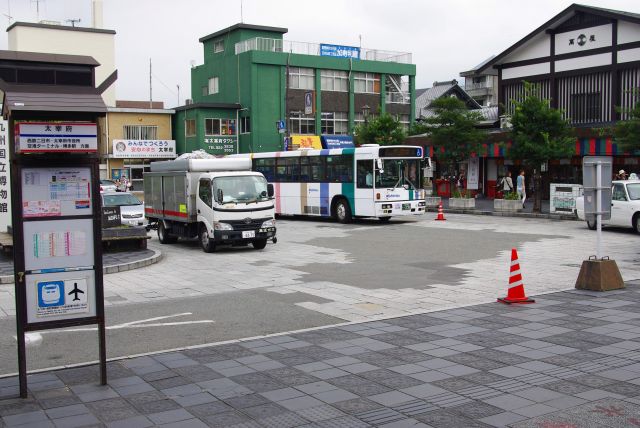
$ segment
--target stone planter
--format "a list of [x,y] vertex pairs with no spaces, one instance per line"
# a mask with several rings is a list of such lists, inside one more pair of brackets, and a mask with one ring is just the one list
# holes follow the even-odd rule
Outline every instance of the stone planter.
[[441,202],[441,197],[435,197],[429,196],[425,198],[425,203],[427,208],[437,208]]
[[475,198],[449,198],[449,208],[454,209],[475,209]]
[[518,212],[522,210],[522,202],[519,200],[495,199],[494,200],[494,210],[501,212]]

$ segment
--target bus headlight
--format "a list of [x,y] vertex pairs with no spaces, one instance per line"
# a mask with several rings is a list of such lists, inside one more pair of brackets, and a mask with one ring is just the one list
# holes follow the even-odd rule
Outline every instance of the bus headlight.
[[233,226],[231,224],[219,222],[215,222],[214,225],[214,230],[233,230]]
[[269,219],[271,220],[267,220],[262,223],[261,228],[272,228],[276,226],[276,222],[275,219]]
[[426,206],[426,202],[418,202],[418,206],[421,207],[422,207]]

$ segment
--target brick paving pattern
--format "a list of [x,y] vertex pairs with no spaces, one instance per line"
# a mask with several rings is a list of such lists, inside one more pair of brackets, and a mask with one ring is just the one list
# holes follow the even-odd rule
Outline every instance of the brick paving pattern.
[[29,375],[29,399],[17,399],[17,377],[0,378],[0,427],[26,426],[183,427],[437,427],[543,427],[556,428],[640,426],[640,281],[623,290],[601,293],[574,290],[539,296],[535,305],[509,306],[495,303],[316,330],[109,362],[109,386],[98,386],[97,365]]

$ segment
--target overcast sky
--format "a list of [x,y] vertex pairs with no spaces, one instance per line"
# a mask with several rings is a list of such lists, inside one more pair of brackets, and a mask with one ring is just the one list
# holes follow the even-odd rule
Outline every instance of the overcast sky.
[[[434,81],[459,79],[459,72],[470,69],[491,55],[500,53],[573,2],[561,0],[514,1],[510,0],[421,0],[315,0],[242,0],[243,23],[289,28],[284,40],[359,46],[359,35],[365,48],[412,53],[417,69],[416,84],[417,88],[430,87]],[[104,28],[115,30],[116,66],[118,70],[117,99],[149,100],[149,57],[153,63],[153,100],[163,100],[168,108],[178,104],[177,85],[180,85],[180,103],[190,96],[190,63],[203,63],[202,45],[197,41],[201,37],[240,22],[241,0],[103,0]],[[0,20],[8,27],[10,14],[12,21],[37,22],[39,5],[39,19],[56,21],[69,26],[68,19],[81,19],[79,26],[91,26],[91,0],[0,0]],[[582,4],[640,13],[640,0],[582,0]],[[7,33],[0,34],[0,49],[7,49]]]

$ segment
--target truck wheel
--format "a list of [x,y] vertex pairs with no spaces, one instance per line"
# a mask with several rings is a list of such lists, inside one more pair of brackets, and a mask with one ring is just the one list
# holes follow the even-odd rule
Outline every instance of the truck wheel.
[[388,223],[390,221],[391,217],[379,217],[379,221],[383,223]]
[[168,232],[164,225],[164,222],[160,221],[158,227],[158,238],[160,243],[163,244],[169,244],[174,243],[177,241],[177,237],[171,236]]
[[587,220],[587,225],[590,230],[596,230],[597,226],[597,222],[595,221]]
[[213,240],[210,237],[208,233],[207,229],[203,224],[200,229],[199,238],[201,246],[204,252],[209,253],[211,253],[215,251],[215,244]]
[[338,199],[334,206],[334,216],[338,222],[345,224],[351,222],[352,218],[351,210],[349,204],[345,199],[341,198],[342,199]]
[[267,240],[265,239],[259,239],[261,240],[256,240],[252,242],[253,247],[257,250],[261,250],[265,248],[267,244]]

